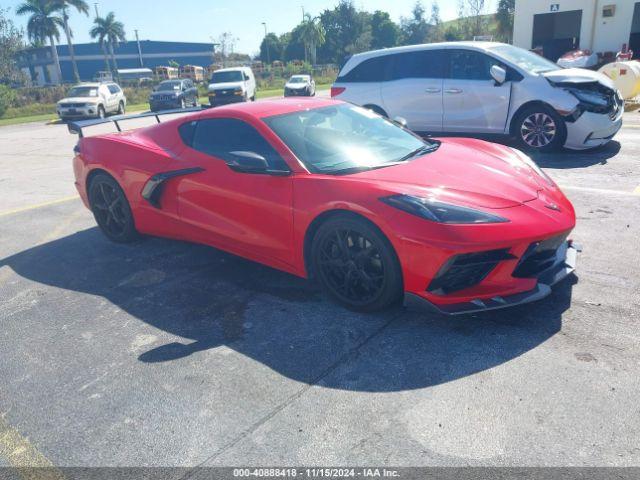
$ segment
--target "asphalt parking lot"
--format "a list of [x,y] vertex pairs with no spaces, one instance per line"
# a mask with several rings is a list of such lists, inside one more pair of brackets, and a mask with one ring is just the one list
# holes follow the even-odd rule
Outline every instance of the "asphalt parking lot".
[[151,238],[132,245],[114,245],[101,236],[91,215],[76,196],[70,162],[75,139],[63,125],[32,124],[0,128],[0,466],[181,466],[185,467],[255,465],[640,466],[640,248],[640,113],[627,113],[623,130],[607,147],[594,152],[545,155],[535,159],[561,185],[576,207],[579,222],[572,237],[583,246],[576,275],[558,285],[552,296],[540,302],[505,311],[457,318],[430,316],[397,309],[377,315],[356,314],[333,305],[305,281],[207,247]]

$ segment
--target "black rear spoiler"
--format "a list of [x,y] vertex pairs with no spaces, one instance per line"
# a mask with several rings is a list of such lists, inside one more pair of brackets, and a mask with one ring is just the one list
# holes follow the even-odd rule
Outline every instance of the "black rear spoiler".
[[68,123],[68,131],[73,134],[78,134],[80,138],[84,137],[83,129],[103,124],[112,123],[115,127],[117,132],[122,132],[127,130],[122,123],[132,120],[151,117],[155,117],[157,123],[161,123],[161,117],[165,115],[185,114],[203,111],[207,107],[196,107],[192,108],[182,109],[165,110],[157,112],[148,112],[135,115],[119,115],[106,118],[92,119],[72,122]]

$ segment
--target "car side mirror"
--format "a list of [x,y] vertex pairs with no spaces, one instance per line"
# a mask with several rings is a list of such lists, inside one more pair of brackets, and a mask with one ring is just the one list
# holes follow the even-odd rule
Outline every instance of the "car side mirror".
[[490,74],[491,76],[494,80],[497,86],[504,84],[506,80],[507,73],[505,69],[497,65],[493,65],[490,69]]
[[397,116],[393,118],[393,123],[403,128],[406,128],[407,124],[407,120],[403,117],[399,116]]
[[228,153],[230,159],[226,161],[227,165],[233,170],[240,173],[264,174],[278,176],[288,176],[291,172],[283,170],[274,170],[270,169],[267,159],[263,156],[255,152],[249,151],[233,151]]

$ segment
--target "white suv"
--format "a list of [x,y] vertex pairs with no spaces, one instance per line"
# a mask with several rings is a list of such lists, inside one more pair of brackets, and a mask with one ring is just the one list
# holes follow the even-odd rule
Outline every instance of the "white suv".
[[237,67],[220,69],[213,72],[208,88],[208,92],[209,102],[212,107],[231,103],[251,101],[255,101],[256,97],[256,83],[254,75],[250,67]]
[[369,108],[388,117],[403,117],[412,130],[428,133],[440,132],[514,135],[525,148],[544,151],[562,146],[572,149],[586,149],[606,144],[622,126],[623,100],[610,79],[600,73],[581,69],[564,69],[532,52],[506,44],[490,42],[450,42],[383,49],[354,55],[346,62],[331,90],[331,96]]
[[63,120],[74,118],[103,118],[110,113],[125,114],[127,100],[121,88],[116,84],[112,82],[105,83],[85,83],[79,84],[71,88],[67,97],[61,100],[57,104],[57,112],[59,117]]

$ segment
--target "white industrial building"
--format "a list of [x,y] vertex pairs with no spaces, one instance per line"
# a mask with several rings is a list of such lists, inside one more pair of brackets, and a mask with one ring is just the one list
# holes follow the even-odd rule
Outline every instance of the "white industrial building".
[[554,61],[560,56],[568,51],[578,49],[587,49],[593,52],[605,55],[609,52],[617,53],[625,43],[634,51],[634,58],[640,58],[640,1],[632,0],[516,0],[515,8],[513,41],[514,45],[527,49],[542,48],[544,56]]

